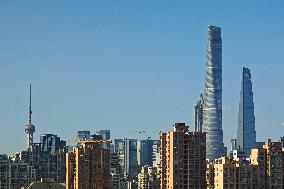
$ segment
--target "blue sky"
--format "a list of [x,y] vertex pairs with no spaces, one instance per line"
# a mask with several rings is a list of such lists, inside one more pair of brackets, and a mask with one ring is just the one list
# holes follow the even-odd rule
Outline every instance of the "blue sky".
[[284,87],[283,73],[284,47],[284,4],[279,1],[226,1],[170,1],[166,0],[144,1],[140,0],[91,1],[69,1],[0,1],[0,66],[0,129],[0,153],[11,154],[25,148],[25,138],[24,127],[28,120],[28,102],[29,82],[33,87],[33,122],[36,127],[35,140],[38,141],[40,133],[53,133],[68,141],[74,140],[77,129],[84,129],[94,131],[98,129],[111,129],[112,137],[144,138],[136,132],[145,129],[151,137],[158,138],[158,131],[170,131],[174,122],[185,122],[193,129],[193,107],[204,86],[207,39],[207,25],[211,24],[222,27],[223,45],[223,124],[225,145],[229,145],[230,138],[236,137],[238,108],[242,66],[251,68],[254,95],[257,138],[260,142],[270,137],[275,140],[284,135],[283,97]]

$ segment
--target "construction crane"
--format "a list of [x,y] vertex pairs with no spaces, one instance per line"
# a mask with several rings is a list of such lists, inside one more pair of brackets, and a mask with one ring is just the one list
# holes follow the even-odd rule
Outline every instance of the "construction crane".
[[97,140],[86,140],[78,141],[84,145],[82,146],[93,146],[97,144],[101,145],[103,143],[110,142],[111,144],[112,140],[105,140],[99,139]]
[[160,135],[161,131],[159,132],[154,131],[150,132],[149,132],[145,130],[140,130],[136,131],[132,131],[134,132],[145,136],[146,139],[150,138],[152,138],[148,136],[150,135],[151,137],[151,134],[159,134],[158,137]]
[[85,140],[79,141],[77,142],[86,143],[97,143],[110,142],[111,144],[112,140],[105,140],[99,139],[101,140]]

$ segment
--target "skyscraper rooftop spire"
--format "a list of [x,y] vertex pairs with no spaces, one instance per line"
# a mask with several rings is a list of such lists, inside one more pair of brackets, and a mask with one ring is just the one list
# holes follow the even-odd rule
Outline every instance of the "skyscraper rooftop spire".
[[32,108],[31,110],[31,83],[30,85],[30,90],[29,103],[29,124],[31,124]]

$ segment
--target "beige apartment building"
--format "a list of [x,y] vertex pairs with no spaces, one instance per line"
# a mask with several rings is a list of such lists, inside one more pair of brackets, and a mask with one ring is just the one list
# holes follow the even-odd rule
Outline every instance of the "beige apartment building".
[[206,137],[205,133],[197,132],[190,132],[187,125],[186,127],[184,123],[175,123],[173,132],[161,133],[160,136],[161,147],[160,154],[160,164],[159,168],[160,180],[160,188],[163,189],[201,189],[206,188]]
[[81,147],[74,147],[72,152],[68,152],[66,156],[66,189],[110,189],[110,179],[111,181],[110,172],[110,153],[109,149],[104,149],[101,142],[93,141],[84,141],[83,146]]
[[223,157],[218,159],[213,162],[207,164],[206,180],[207,184],[207,189],[284,189],[283,177],[284,179],[284,151],[281,142],[273,142],[269,139],[267,143],[261,148],[257,149],[252,149],[250,158],[246,159],[238,159],[231,157]]
[[159,182],[157,175],[157,168],[155,167],[151,167],[146,165],[142,167],[140,173],[138,175],[138,189],[160,189]]
[[253,149],[251,155],[251,161],[253,165],[257,165],[259,168],[259,184],[260,182],[262,188],[284,189],[284,150],[282,147],[282,143],[280,142],[272,142],[269,138],[267,142],[261,149]]
[[[207,177],[208,189],[258,189],[258,168],[256,165],[252,165],[248,162],[249,163],[240,164],[240,162],[236,161],[229,157],[222,157],[215,161],[207,171]],[[214,178],[211,177],[213,176]]]

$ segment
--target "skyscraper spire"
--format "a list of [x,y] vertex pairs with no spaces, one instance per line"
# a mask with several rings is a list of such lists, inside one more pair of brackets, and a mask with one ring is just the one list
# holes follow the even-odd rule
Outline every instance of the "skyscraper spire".
[[29,104],[29,124],[31,124],[31,117],[32,113],[31,104],[31,83],[30,86],[30,92],[29,101],[30,99]]
[[30,87],[29,102],[29,122],[25,127],[25,132],[27,136],[26,141],[27,139],[27,148],[30,149],[33,143],[33,134],[35,131],[35,126],[30,122],[32,121],[31,118],[32,113],[31,104],[31,85],[30,83]]

